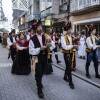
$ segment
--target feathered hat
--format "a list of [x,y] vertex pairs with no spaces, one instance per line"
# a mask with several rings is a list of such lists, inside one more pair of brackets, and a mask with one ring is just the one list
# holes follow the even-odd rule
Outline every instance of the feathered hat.
[[67,31],[72,28],[71,22],[69,21],[64,27],[64,31]]

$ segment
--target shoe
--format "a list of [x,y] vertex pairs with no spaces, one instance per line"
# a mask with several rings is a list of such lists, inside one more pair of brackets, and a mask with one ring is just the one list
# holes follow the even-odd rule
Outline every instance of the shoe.
[[100,75],[96,75],[95,77],[99,79],[100,79]]
[[57,61],[57,64],[61,63],[61,61]]
[[77,68],[72,68],[72,71],[75,71],[76,69]]
[[73,83],[69,83],[70,88],[73,89],[74,89],[74,84]]
[[68,78],[66,77],[62,78],[67,82],[69,82]]
[[44,95],[42,91],[43,90],[38,90],[38,95],[40,99],[44,99]]
[[91,76],[90,75],[86,75],[86,77],[91,79]]

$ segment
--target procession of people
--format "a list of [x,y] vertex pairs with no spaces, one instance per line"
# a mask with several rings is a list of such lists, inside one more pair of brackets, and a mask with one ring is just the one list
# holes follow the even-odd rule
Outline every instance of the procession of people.
[[7,35],[3,34],[3,43],[3,45],[6,40],[6,45],[9,50],[8,59],[11,57],[13,63],[12,66],[11,73],[17,75],[28,75],[32,72],[34,74],[37,88],[37,93],[39,97],[40,98],[44,98],[44,94],[42,89],[44,88],[42,80],[43,76],[46,75],[52,74],[53,70],[52,63],[53,63],[52,56],[52,52],[54,52],[57,64],[60,64],[61,62],[58,56],[59,55],[58,50],[59,47],[62,51],[65,64],[65,69],[64,76],[62,76],[64,81],[68,82],[71,89],[73,89],[75,88],[73,79],[72,78],[72,71],[74,71],[77,69],[76,66],[77,62],[76,61],[76,51],[80,59],[86,59],[86,65],[84,64],[86,71],[86,76],[87,78],[91,78],[90,74],[89,73],[89,67],[92,60],[94,62],[95,76],[96,78],[100,79],[100,74],[99,76],[98,68],[100,60],[100,33],[97,33],[96,35],[96,30],[94,26],[92,25],[89,26],[88,35],[90,36],[86,37],[86,33],[84,29],[82,29],[80,33],[76,38],[72,33],[72,26],[70,20],[63,28],[63,32],[59,37],[52,29],[48,30],[50,31],[49,33],[45,33],[43,30],[42,24],[41,21],[37,21],[37,20],[33,22],[32,26],[31,26],[28,31],[29,33],[30,34],[20,33],[17,35],[15,35],[15,29],[12,29],[7,38]]

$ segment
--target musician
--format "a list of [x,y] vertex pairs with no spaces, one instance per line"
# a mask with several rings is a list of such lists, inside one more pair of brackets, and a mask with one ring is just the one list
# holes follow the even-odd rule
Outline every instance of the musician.
[[100,47],[100,45],[96,45],[95,39],[96,41],[96,35],[95,37],[96,30],[93,26],[92,24],[89,29],[89,34],[90,32],[89,36],[90,35],[86,40],[86,49],[87,55],[86,68],[86,76],[87,78],[91,78],[90,74],[89,73],[89,67],[92,60],[93,60],[94,64],[95,72],[95,77],[100,79],[100,76],[98,72],[98,60],[96,52],[98,47]]
[[12,29],[11,34],[10,32],[10,36],[7,40],[7,44],[9,48],[10,46],[11,58],[13,62],[15,60],[16,52],[16,42],[15,33],[15,29]]
[[66,25],[65,24],[64,31],[66,31],[66,34],[65,35],[61,37],[61,41],[62,49],[63,54],[66,66],[66,68],[64,76],[64,80],[67,82],[69,82],[69,85],[71,89],[74,89],[74,85],[72,79],[72,72],[71,74],[72,70],[72,67],[71,69],[72,65],[72,59],[74,55],[73,54],[73,49],[79,47],[76,45],[74,45],[74,39],[72,35],[71,34],[71,22],[67,22],[69,23]]
[[42,77],[45,71],[45,67],[47,67],[47,63],[48,57],[47,59],[48,53],[47,48],[50,48],[52,51],[54,48],[55,47],[53,42],[50,43],[52,44],[45,44],[45,40],[46,40],[44,35],[43,34],[42,26],[40,22],[38,22],[36,26],[37,28],[36,32],[37,31],[36,35],[35,35],[30,39],[29,46],[29,53],[32,55],[37,57],[38,59],[38,60],[35,67],[35,78],[38,91],[38,94],[39,98],[44,98],[44,95],[42,91],[43,86],[42,83]]

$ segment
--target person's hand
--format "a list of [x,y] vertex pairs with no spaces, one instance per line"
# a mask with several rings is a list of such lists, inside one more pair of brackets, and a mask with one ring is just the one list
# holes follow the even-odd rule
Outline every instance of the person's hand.
[[25,50],[29,49],[27,48],[29,47],[25,47]]
[[46,46],[42,46],[41,49],[42,50],[46,49],[48,47]]
[[73,48],[78,49],[78,45],[73,45]]
[[100,45],[97,46],[100,47]]
[[48,43],[47,42],[46,47],[50,47],[51,45],[52,44]]
[[16,43],[13,43],[13,45],[16,45]]

